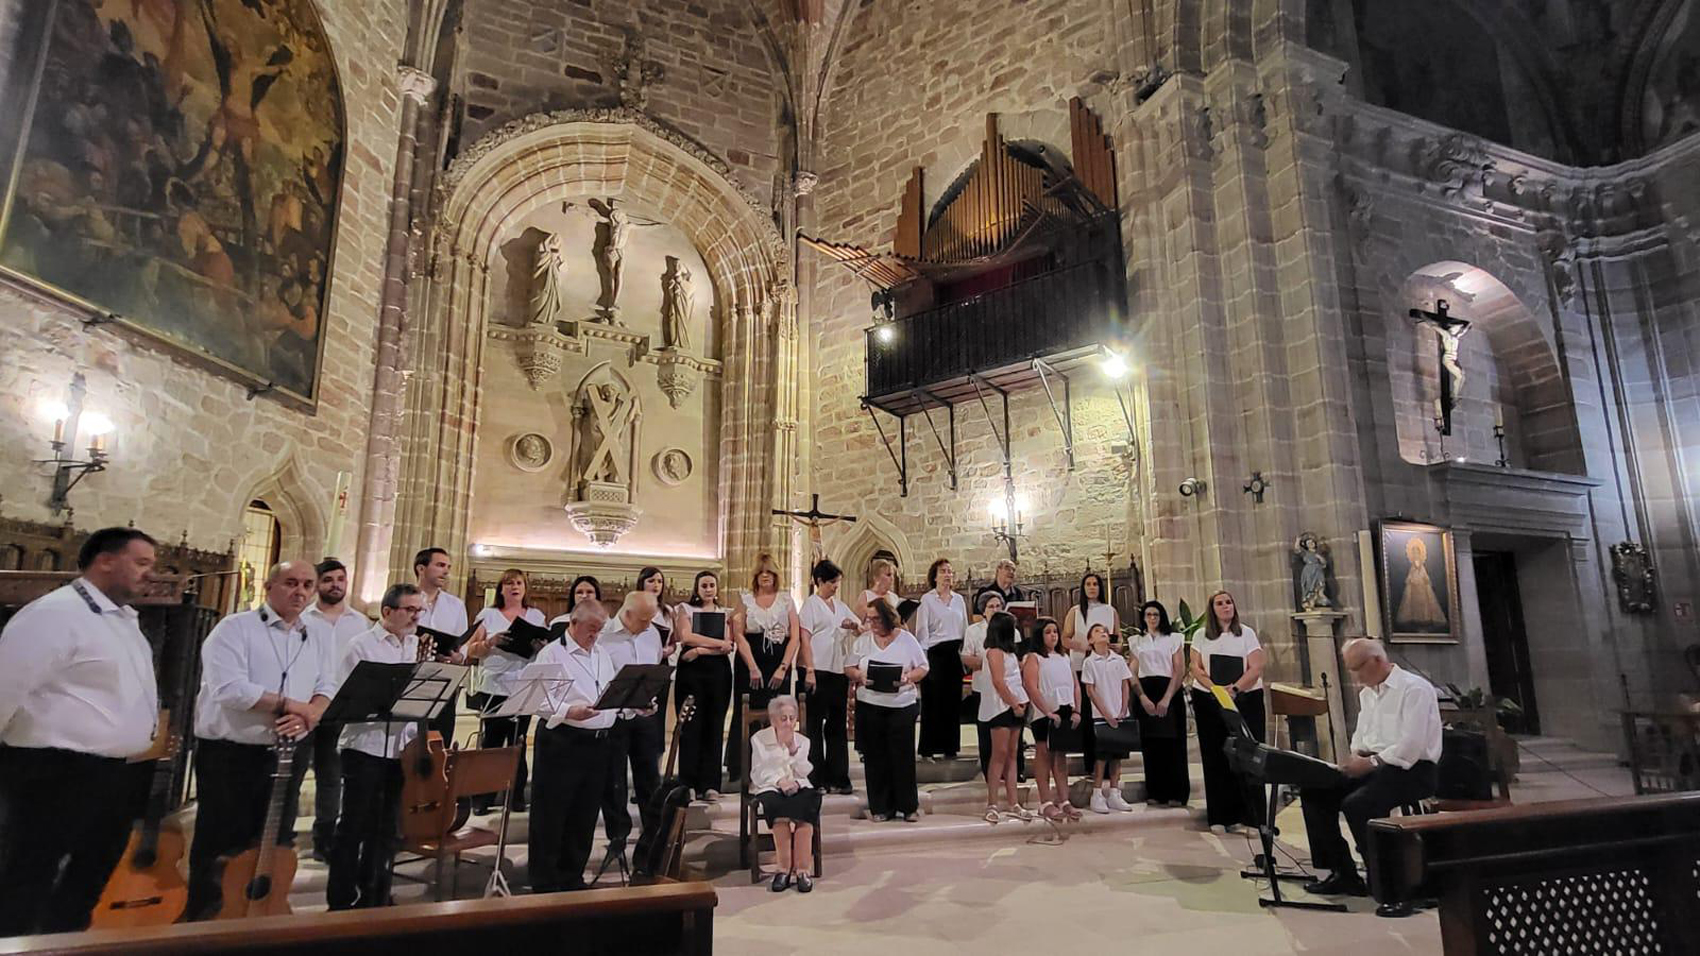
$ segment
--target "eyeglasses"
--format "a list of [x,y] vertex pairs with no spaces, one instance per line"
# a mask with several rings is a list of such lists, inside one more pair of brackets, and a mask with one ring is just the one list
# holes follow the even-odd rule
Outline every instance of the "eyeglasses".
[[424,607],[408,606],[402,606],[392,609],[394,610],[414,616],[417,616],[423,613]]

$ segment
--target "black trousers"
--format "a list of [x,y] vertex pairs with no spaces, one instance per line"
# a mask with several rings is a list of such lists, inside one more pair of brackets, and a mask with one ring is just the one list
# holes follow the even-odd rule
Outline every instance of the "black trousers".
[[[653,838],[654,822],[651,803],[660,783],[659,763],[662,755],[664,734],[663,715],[660,711],[651,716],[616,721],[611,738],[614,753],[602,803],[604,829],[610,844],[623,845],[631,833],[630,797],[636,795],[641,827],[635,853],[642,860],[649,839]],[[631,774],[628,788],[627,769],[629,763]]]
[[387,906],[390,900],[391,862],[400,845],[400,812],[403,777],[400,760],[380,758],[351,748],[339,754],[343,771],[343,807],[335,827],[335,836],[328,862],[327,905],[332,910]]
[[726,748],[725,766],[730,779],[741,782],[743,759],[740,746],[740,735],[743,716],[743,694],[749,693],[751,710],[763,712],[772,697],[790,692],[790,671],[787,672],[787,679],[777,691],[766,686],[776,672],[783,658],[783,647],[779,645],[768,645],[759,633],[746,635],[762,679],[762,687],[752,690],[749,685],[751,674],[740,656],[735,658],[731,705],[732,717]]
[[1336,872],[1356,872],[1355,864],[1340,831],[1339,820],[1344,816],[1360,855],[1365,845],[1368,822],[1388,816],[1394,809],[1433,796],[1437,790],[1438,770],[1434,761],[1419,761],[1408,769],[1385,765],[1362,777],[1348,778],[1340,785],[1326,788],[1302,789],[1300,795],[1314,866]]
[[[1168,713],[1160,718],[1147,714],[1136,700],[1131,707],[1139,720],[1141,732],[1141,749],[1145,774],[1147,800],[1186,803],[1190,797],[1190,780],[1187,765],[1187,735],[1186,694],[1177,692],[1170,702]],[[1171,679],[1164,677],[1140,678],[1141,688],[1153,702],[1158,702],[1167,691]]]
[[847,675],[817,670],[813,673],[817,684],[808,698],[806,735],[815,749],[812,754],[814,765],[810,775],[810,784],[817,789],[850,787],[847,723],[849,684]]
[[[1212,694],[1194,690],[1192,694],[1193,713],[1196,721],[1206,792],[1207,821],[1209,825],[1257,825],[1266,813],[1262,786],[1243,779],[1230,769],[1224,749],[1229,733],[1219,705]],[[1240,694],[1235,700],[1236,707],[1254,735],[1261,743],[1266,737],[1263,690]]]
[[[479,745],[483,750],[515,745],[528,734],[532,719],[530,716],[483,719],[481,726]],[[525,812],[527,805],[526,788],[528,777],[528,765],[526,749],[522,747],[516,768],[512,796],[512,809],[516,812]],[[493,712],[507,700],[506,696],[475,694],[468,694],[467,701],[469,707],[485,712]],[[488,812],[497,802],[495,795],[486,795],[472,799],[474,811],[480,813]]]
[[313,732],[312,768],[315,780],[313,842],[315,852],[329,856],[341,810],[341,795],[342,779],[340,737],[341,725],[322,724]]
[[592,731],[566,726],[541,729],[536,738],[536,759],[528,842],[530,883],[534,894],[585,888],[584,871],[593,844],[596,819],[607,789],[607,777],[620,755],[614,751],[612,730]]
[[[212,918],[221,906],[218,859],[222,856],[236,853],[258,844],[267,814],[276,761],[271,747],[197,738],[194,757],[198,807],[190,853],[189,893],[186,914],[191,921]],[[290,782],[286,790],[278,841],[281,845],[292,844],[301,782],[310,761],[310,737],[296,748]]]
[[960,748],[960,717],[963,670],[961,662],[961,640],[942,642],[927,649],[928,672],[921,682],[919,754],[923,756],[956,757]]
[[724,727],[732,696],[732,671],[725,656],[715,655],[682,662],[676,672],[675,706],[680,707],[687,696],[695,697],[696,715],[680,732],[678,776],[679,783],[698,792],[723,789],[721,768],[724,751]]
[[[976,720],[978,757],[983,779],[987,774],[991,757],[992,744],[989,726],[985,722]],[[1025,760],[1026,738],[1026,726],[1023,725],[1017,739],[1017,780],[1027,779],[1027,769]],[[973,712],[978,713],[980,693],[970,694],[969,703]]]
[[870,813],[878,815],[899,815],[916,812],[919,808],[916,778],[915,735],[919,704],[895,708],[858,701],[856,708],[857,746],[866,764],[867,794]]
[[0,937],[85,930],[106,883],[123,854],[135,815],[137,785],[145,786],[152,762],[129,765],[123,760],[56,749],[0,747],[0,891]]

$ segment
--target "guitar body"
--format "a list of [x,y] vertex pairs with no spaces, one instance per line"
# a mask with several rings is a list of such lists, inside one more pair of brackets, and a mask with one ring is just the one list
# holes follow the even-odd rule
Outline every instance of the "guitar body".
[[[215,919],[236,919],[262,916],[291,914],[288,898],[297,867],[297,856],[292,847],[275,846],[265,855],[260,847],[252,847],[233,856],[223,858],[220,882],[223,903]],[[259,872],[262,855],[269,857],[266,871]]]
[[187,886],[177,866],[185,853],[185,843],[182,833],[162,828],[156,835],[152,864],[142,865],[137,862],[146,835],[139,826],[132,834],[122,859],[110,878],[92,914],[91,929],[114,929],[166,925],[177,921],[184,911],[187,899]]
[[659,821],[662,829],[658,839],[647,841],[647,858],[633,861],[638,875],[651,880],[660,875],[665,865],[673,815],[689,805],[689,792],[684,788],[676,787],[675,771],[681,732],[694,718],[696,711],[695,695],[689,695],[682,701],[665,763],[661,782],[652,799],[650,819]]
[[404,748],[400,757],[404,776],[402,790],[401,812],[404,843],[412,845],[434,842],[465,825],[471,814],[470,798],[448,804],[449,782],[447,773],[448,749],[440,732],[432,731],[423,737],[417,737]]

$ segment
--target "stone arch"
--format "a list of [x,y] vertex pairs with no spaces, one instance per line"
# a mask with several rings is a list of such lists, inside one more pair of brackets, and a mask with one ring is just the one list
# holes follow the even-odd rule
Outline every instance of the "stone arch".
[[1509,458],[1514,466],[1554,472],[1585,474],[1578,424],[1569,388],[1548,328],[1514,290],[1488,270],[1458,260],[1441,260],[1413,269],[1388,301],[1387,332],[1389,379],[1394,396],[1402,457],[1421,462],[1432,427],[1428,404],[1434,401],[1430,385],[1440,373],[1434,334],[1416,326],[1407,314],[1410,307],[1435,308],[1435,299],[1447,298],[1452,313],[1473,322],[1459,349],[1467,380],[1454,419],[1454,436],[1448,439],[1448,455],[1493,461],[1498,453],[1492,430],[1496,407],[1504,412]]
[[[295,457],[291,456],[277,466],[275,470],[257,481],[237,500],[244,508],[251,500],[260,499],[271,508],[278,522],[281,533],[279,554],[281,560],[305,560],[315,562],[324,556],[319,553],[326,539],[327,522],[317,503],[323,495],[312,487]],[[241,523],[239,514],[231,520]]]
[[[729,575],[745,576],[767,540],[774,479],[777,338],[795,322],[792,266],[786,244],[761,203],[736,182],[728,166],[694,141],[636,110],[616,109],[542,112],[502,126],[470,146],[445,172],[437,200],[433,274],[423,321],[410,345],[420,361],[410,390],[402,501],[409,501],[396,541],[437,540],[454,555],[464,555],[479,407],[477,382],[493,298],[491,270],[497,242],[525,217],[547,204],[588,196],[618,196],[668,211],[671,223],[686,235],[706,263],[719,305],[727,390],[721,427],[720,512],[721,548]],[[395,549],[392,564],[406,559]]]
[[891,522],[876,514],[869,514],[861,517],[853,527],[825,550],[844,572],[851,583],[856,596],[866,587],[866,581],[860,581],[865,567],[877,552],[884,550],[894,554],[898,567],[898,586],[902,585],[906,573],[912,579],[918,572],[916,556],[905,535]]

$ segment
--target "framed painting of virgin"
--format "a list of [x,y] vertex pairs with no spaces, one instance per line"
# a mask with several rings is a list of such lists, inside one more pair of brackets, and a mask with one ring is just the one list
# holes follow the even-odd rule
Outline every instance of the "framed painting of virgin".
[[1452,531],[1440,526],[1387,519],[1378,523],[1376,554],[1388,640],[1398,642],[1455,643],[1461,638],[1461,621]]

